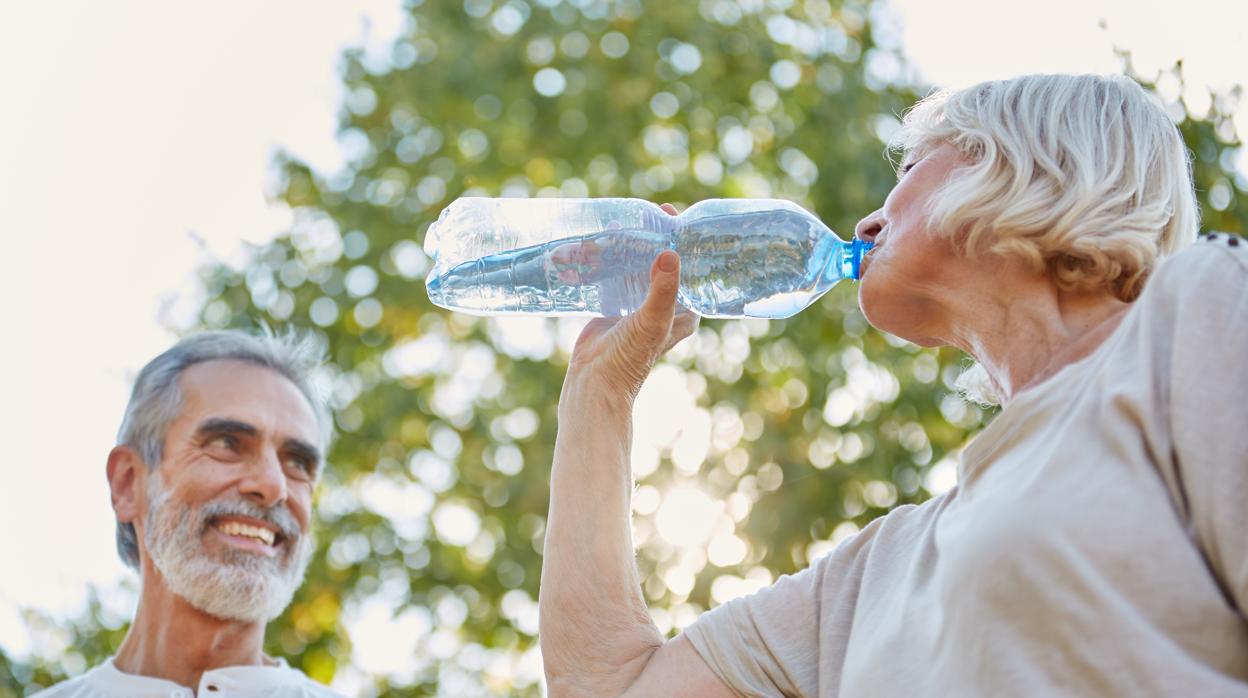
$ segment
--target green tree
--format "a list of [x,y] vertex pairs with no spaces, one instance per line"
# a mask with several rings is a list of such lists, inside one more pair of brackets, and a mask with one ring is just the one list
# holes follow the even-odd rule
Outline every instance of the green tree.
[[[368,601],[423,632],[418,647],[402,671],[365,676],[367,689],[395,695],[540,694],[535,612],[557,400],[577,320],[484,320],[432,308],[421,285],[430,265],[421,241],[440,209],[458,195],[632,196],[684,205],[710,197],[784,197],[810,208],[844,236],[860,216],[878,207],[896,179],[883,147],[903,111],[921,95],[887,36],[876,35],[867,4],[850,0],[650,2],[635,0],[466,0],[462,3],[409,2],[410,23],[383,64],[354,51],[345,55],[341,140],[351,162],[342,173],[321,173],[284,154],[276,200],[293,210],[293,226],[238,269],[223,265],[205,268],[204,327],[307,326],[321,334],[333,360],[326,376],[340,433],[316,504],[320,548],[294,604],[269,628],[268,648],[322,681],[353,670],[347,619]],[[921,501],[943,486],[959,447],[991,417],[953,395],[949,385],[965,358],[957,351],[921,349],[870,329],[857,309],[853,286],[842,285],[799,316],[783,321],[705,321],[698,334],[667,357],[639,404],[637,535],[646,594],[661,626],[673,634],[714,603],[802,567],[840,538],[900,503]],[[1240,143],[1229,118],[1239,94],[1218,95],[1209,114],[1188,114],[1180,102],[1172,106],[1191,149],[1207,227],[1242,233],[1248,223],[1247,180],[1231,166]],[[70,644],[92,665],[112,653],[125,630],[105,620],[97,604],[72,630]],[[0,695],[65,675],[60,656],[16,664],[0,655]],[[677,386],[690,402],[675,405],[658,390]]]

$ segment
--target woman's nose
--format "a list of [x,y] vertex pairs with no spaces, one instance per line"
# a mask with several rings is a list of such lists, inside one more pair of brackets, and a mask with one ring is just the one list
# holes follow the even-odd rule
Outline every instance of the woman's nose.
[[867,242],[874,243],[876,237],[882,229],[884,223],[882,208],[861,219],[856,226],[854,234],[856,238]]

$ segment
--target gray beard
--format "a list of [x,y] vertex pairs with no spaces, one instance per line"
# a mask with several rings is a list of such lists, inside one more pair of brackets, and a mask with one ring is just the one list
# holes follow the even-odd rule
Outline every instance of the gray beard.
[[[159,485],[157,473],[148,479],[149,509],[146,519],[145,543],[152,562],[163,577],[170,590],[200,611],[225,620],[266,623],[280,615],[301,585],[314,548],[311,535],[300,535],[296,520],[284,506],[265,510],[243,499],[216,500],[207,503],[194,513],[185,505],[175,510],[168,502],[170,494]],[[286,549],[273,558],[228,548],[219,555],[208,553],[202,540],[211,519],[228,514],[245,516],[274,523],[284,536]]]

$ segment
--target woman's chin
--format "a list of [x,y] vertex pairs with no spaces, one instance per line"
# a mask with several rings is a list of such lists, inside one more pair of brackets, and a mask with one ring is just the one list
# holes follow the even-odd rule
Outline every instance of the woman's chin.
[[859,287],[858,302],[860,310],[870,325],[880,331],[888,333],[923,347],[942,346],[946,343],[925,333],[919,323],[923,315],[914,307],[899,303],[899,295],[894,288],[891,293],[884,285],[868,281],[869,277],[865,277]]
[[870,325],[878,329],[886,329],[880,325],[880,321],[886,319],[888,315],[887,307],[888,295],[876,282],[874,277],[864,274],[858,286],[858,306]]

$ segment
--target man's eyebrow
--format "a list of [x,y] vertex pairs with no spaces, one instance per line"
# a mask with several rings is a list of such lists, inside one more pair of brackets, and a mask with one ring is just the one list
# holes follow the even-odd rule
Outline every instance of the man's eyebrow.
[[209,418],[200,423],[196,431],[197,435],[218,434],[238,434],[250,436],[254,436],[259,433],[258,429],[252,425],[238,420],[226,418]]

